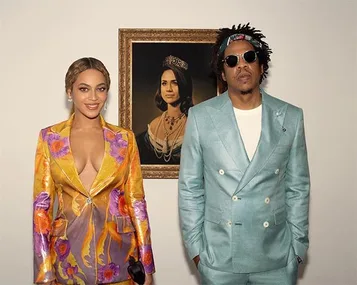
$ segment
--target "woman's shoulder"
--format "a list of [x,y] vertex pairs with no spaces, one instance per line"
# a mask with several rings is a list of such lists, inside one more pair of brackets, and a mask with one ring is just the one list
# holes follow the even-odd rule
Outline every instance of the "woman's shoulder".
[[161,115],[155,118],[148,124],[150,129],[155,129],[158,125],[160,121],[161,117]]
[[128,128],[126,128],[112,124],[106,122],[106,126],[105,127],[111,131],[117,133],[119,133],[123,135],[134,136],[133,131]]

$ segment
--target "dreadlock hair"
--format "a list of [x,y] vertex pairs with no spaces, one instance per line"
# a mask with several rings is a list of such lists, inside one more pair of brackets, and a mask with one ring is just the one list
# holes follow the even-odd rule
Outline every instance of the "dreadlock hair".
[[236,27],[234,24],[231,29],[227,28],[222,28],[217,31],[217,36],[216,41],[213,47],[213,54],[211,64],[211,66],[219,81],[219,83],[222,87],[222,92],[227,91],[227,84],[222,78],[224,52],[221,54],[219,54],[219,49],[224,40],[228,37],[234,34],[245,34],[250,36],[259,41],[262,45],[262,49],[252,46],[257,53],[258,60],[260,65],[263,65],[263,73],[260,79],[260,84],[267,76],[269,67],[270,55],[272,52],[267,43],[263,40],[265,37],[260,30],[255,29],[254,27],[250,27],[250,23],[242,25],[240,24]]

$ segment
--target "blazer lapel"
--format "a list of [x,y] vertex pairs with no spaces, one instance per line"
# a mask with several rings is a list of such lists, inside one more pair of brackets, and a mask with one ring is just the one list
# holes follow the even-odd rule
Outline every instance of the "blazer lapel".
[[74,115],[72,115],[69,120],[54,126],[46,131],[43,138],[48,141],[51,155],[56,164],[57,164],[68,181],[74,188],[86,196],[90,195],[94,196],[107,186],[117,175],[119,168],[127,153],[128,143],[127,134],[118,133],[118,129],[113,129],[110,125],[105,122],[102,116],[100,118],[103,131],[104,141],[104,155],[101,166],[95,178],[89,191],[85,189],[81,181],[75,165],[74,159],[70,144],[70,133]]
[[283,124],[285,116],[287,105],[278,100],[275,99],[267,94],[261,89],[262,95],[262,127],[260,139],[255,153],[253,157],[251,162],[245,172],[236,191],[237,192],[243,189],[247,184],[264,166],[277,145],[284,130]]
[[72,115],[69,120],[54,126],[47,132],[46,137],[50,150],[51,155],[54,161],[59,167],[62,171],[63,175],[67,178],[68,182],[71,183],[74,188],[85,195],[89,194],[88,193],[81,182],[75,166],[73,155],[71,150],[70,141],[70,136],[71,126],[73,121],[74,115]]
[[[124,174],[120,175],[119,173],[121,164],[123,163],[125,158],[128,153],[128,139],[126,133],[118,131],[120,129],[115,129],[110,125],[106,123],[101,116],[104,137],[105,143],[105,151],[101,167],[100,168],[90,190],[91,195],[94,196],[96,195],[115,179],[125,179]],[[121,182],[117,183],[115,184],[122,184]]]
[[246,153],[243,141],[242,140],[239,131],[234,113],[232,104],[227,92],[219,96],[222,97],[221,98],[216,108],[210,107],[209,113],[211,114],[214,126],[217,132],[219,137],[227,151],[231,156],[235,163],[238,168],[243,174],[249,164],[249,160]]

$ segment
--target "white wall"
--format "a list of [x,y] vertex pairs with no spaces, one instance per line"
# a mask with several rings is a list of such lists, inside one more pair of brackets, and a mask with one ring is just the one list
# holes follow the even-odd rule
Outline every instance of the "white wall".
[[[0,105],[1,111],[0,146],[0,226],[0,284],[32,284],[32,226],[31,222],[33,161],[38,132],[41,128],[65,119],[68,113],[64,96],[64,75],[70,63],[83,56],[93,56],[103,60],[111,73],[113,82],[110,101],[106,117],[109,122],[118,123],[117,99],[118,81],[118,28],[217,28],[250,21],[252,25],[262,29],[273,51],[271,73],[267,87],[269,93],[302,107],[304,111],[312,181],[311,204],[311,244],[307,265],[299,285],[348,285],[357,284],[356,214],[357,190],[355,177],[357,173],[356,100],[355,84],[357,76],[356,2],[352,0],[280,1],[240,1],[236,0],[214,1],[201,0],[161,1],[157,0],[145,1],[72,1],[0,0]],[[145,185],[151,219],[157,272],[155,285],[196,285],[195,271],[186,261],[178,226],[177,205],[177,180],[146,180]]]

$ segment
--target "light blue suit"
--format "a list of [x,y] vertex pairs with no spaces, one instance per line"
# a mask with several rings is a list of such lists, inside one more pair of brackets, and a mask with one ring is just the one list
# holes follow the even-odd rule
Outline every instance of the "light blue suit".
[[254,156],[250,162],[247,156],[235,117],[232,104],[227,92],[191,108],[189,113],[182,151],[179,181],[179,200],[180,220],[184,241],[190,260],[199,254],[202,265],[220,271],[236,273],[252,273],[273,270],[287,266],[290,252],[304,259],[308,244],[308,217],[310,184],[302,110],[267,94],[262,89],[262,127],[261,136]]

